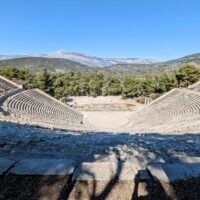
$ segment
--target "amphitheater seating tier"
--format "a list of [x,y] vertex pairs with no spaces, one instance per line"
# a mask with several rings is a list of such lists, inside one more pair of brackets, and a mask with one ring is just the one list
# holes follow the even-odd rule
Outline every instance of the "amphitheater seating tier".
[[11,81],[5,79],[4,77],[0,76],[0,93],[3,92],[13,89],[20,88],[16,86],[17,85],[13,83],[12,85]]
[[[4,109],[8,114],[10,118],[18,122],[31,124],[49,128],[55,128],[73,130],[95,130],[84,120],[84,124],[82,114],[73,110],[66,105],[43,92],[37,89],[24,90],[20,88],[14,83],[0,76],[0,107]],[[145,131],[155,130],[159,132],[165,130],[174,130],[181,131],[185,128],[189,128],[193,130],[192,128],[200,127],[200,82],[198,82],[186,89],[174,89],[152,102],[144,108],[133,113],[129,119],[129,124],[123,131]]]
[[152,128],[156,130],[160,130],[169,128],[176,130],[178,129],[181,123],[186,124],[192,124],[196,122],[199,122],[200,118],[200,93],[187,89],[174,89],[167,94],[156,100],[144,108],[136,112],[132,115],[131,124],[131,128],[135,130],[147,130]]
[[21,119],[33,124],[42,125],[46,127],[66,129],[81,129],[82,115],[75,111],[71,109],[67,106],[38,90],[36,89],[32,89],[30,90],[22,91],[10,97],[4,102],[3,106],[4,110],[12,114],[15,118]]
[[4,100],[10,96],[11,96],[21,91],[23,89],[21,89],[15,84],[13,83],[12,85],[12,82],[1,76],[0,77],[0,106]]
[[190,86],[189,85],[189,89],[197,92],[200,92],[200,81]]

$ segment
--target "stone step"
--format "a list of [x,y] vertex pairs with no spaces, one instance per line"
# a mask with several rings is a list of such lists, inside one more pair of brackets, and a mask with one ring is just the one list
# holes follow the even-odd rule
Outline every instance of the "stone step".
[[157,180],[167,182],[171,182],[179,180],[184,180],[184,179],[200,177],[200,163],[190,164],[183,163],[185,164],[152,164],[148,166],[147,165],[147,169],[154,179]]
[[[113,199],[131,199],[134,191],[135,185],[135,177],[138,172],[132,163],[128,162],[114,162],[92,162],[91,163],[87,162],[82,163],[75,171],[73,175],[73,181],[74,185],[73,189],[70,194],[70,199]],[[142,189],[137,193],[142,193],[145,191]],[[78,196],[78,194],[81,194],[80,198]]]
[[23,160],[16,164],[9,172],[9,173],[19,175],[69,175],[73,173],[75,167],[75,163],[73,160],[57,159],[25,159],[27,160]]
[[184,156],[186,157],[180,156],[176,156],[174,157],[173,158],[173,163],[200,163],[200,157],[194,157]]
[[124,162],[116,162],[112,161],[106,162],[100,162],[96,161],[98,162],[84,162],[75,169],[73,176],[73,181],[109,181],[114,178],[115,178],[120,181],[134,181],[134,180],[137,174],[137,177],[139,172],[137,167],[132,163],[128,161]]
[[110,168],[112,172],[116,177],[117,175],[118,180],[121,181],[134,181],[135,178],[138,172],[138,170],[131,162],[125,161],[127,162],[111,162],[110,164]]
[[10,160],[6,158],[1,157],[0,160],[0,175],[4,174],[9,168],[13,166],[15,162]]

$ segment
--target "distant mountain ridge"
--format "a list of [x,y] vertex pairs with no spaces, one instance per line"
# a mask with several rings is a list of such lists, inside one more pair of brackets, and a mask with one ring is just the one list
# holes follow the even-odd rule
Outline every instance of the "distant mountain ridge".
[[195,53],[197,54],[193,54],[185,56],[180,58],[167,61],[163,62],[159,62],[151,64],[119,64],[110,66],[109,69],[111,71],[119,72],[119,73],[123,71],[124,72],[128,73],[137,72],[153,72],[166,71],[170,71],[174,69],[176,69],[186,64],[191,63],[195,63],[199,65],[200,67],[200,53]]
[[79,63],[85,65],[92,67],[108,67],[112,65],[121,64],[150,64],[157,63],[158,61],[151,59],[130,58],[100,58],[93,56],[86,55],[81,53],[73,52],[66,52],[62,50],[51,54],[42,54],[38,53],[27,55],[14,55],[8,56],[4,55],[0,55],[0,60],[3,60],[27,57],[33,57],[52,58],[60,58],[65,59]]
[[[78,72],[76,71],[83,72],[93,72],[97,71],[101,72],[105,72],[109,74],[117,74],[121,75],[125,74],[130,75],[128,74],[139,75],[149,73],[156,73],[162,71],[169,71],[178,68],[183,65],[189,63],[194,62],[200,65],[200,53],[190,55],[180,58],[164,62],[156,62],[151,63],[151,60],[144,63],[131,63],[135,61],[132,58],[130,62],[127,58],[125,63],[123,59],[114,59],[114,61],[111,59],[101,59],[94,57],[88,58],[90,57],[79,53],[67,53],[67,56],[72,55],[67,60],[66,53],[62,52],[57,52],[57,54],[49,54],[48,56],[44,54],[34,54],[27,56],[0,56],[0,68],[8,67],[9,66],[13,66],[18,68],[22,67],[26,67],[35,72],[40,68],[45,67],[51,71],[62,72],[72,72],[70,71]],[[96,66],[90,66],[89,64],[90,60]],[[60,56],[62,58],[56,58]],[[87,64],[82,64],[86,62]],[[80,62],[80,58],[82,59]]]
[[86,72],[88,71],[92,71],[96,68],[92,67],[90,67],[76,62],[61,58],[55,58],[35,57],[17,57],[19,58],[15,58],[0,60],[0,68],[2,68],[10,66],[20,68],[20,67],[24,67],[28,68],[34,72],[36,72],[40,69],[38,68],[44,67],[51,71],[60,72],[66,72],[75,71],[73,72],[82,71]]

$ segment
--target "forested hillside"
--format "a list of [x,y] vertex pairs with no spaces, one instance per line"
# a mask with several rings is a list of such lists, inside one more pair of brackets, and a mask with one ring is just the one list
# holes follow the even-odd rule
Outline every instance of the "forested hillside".
[[18,58],[5,60],[1,60],[0,63],[0,68],[4,68],[10,66],[18,68],[24,67],[29,69],[33,72],[37,72],[39,69],[44,67],[48,69],[49,71],[60,72],[66,72],[75,71],[73,72],[80,71],[85,71],[85,72],[94,70],[93,69],[93,68],[76,62],[61,58],[51,58],[33,57],[26,57],[22,58]]
[[89,73],[71,72],[67,73],[63,73],[49,72],[46,68],[42,68],[36,73],[32,73],[28,68],[22,68],[18,69],[14,67],[10,67],[0,70],[0,74],[12,80],[24,80],[26,88],[35,87],[40,88],[40,89],[57,98],[70,95],[77,96],[87,96],[114,95],[121,95],[125,98],[132,98],[141,96],[145,96],[155,98],[168,91],[176,87],[185,87],[196,82],[200,79],[200,69],[198,65],[194,64],[187,64],[176,70],[169,72],[165,72],[154,74],[148,74],[142,77],[128,75],[120,77],[116,75],[110,75],[102,73],[97,72]]

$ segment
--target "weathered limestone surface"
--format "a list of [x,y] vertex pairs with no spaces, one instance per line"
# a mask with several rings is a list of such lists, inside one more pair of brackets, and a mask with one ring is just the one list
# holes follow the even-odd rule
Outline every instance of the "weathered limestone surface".
[[75,170],[73,177],[74,186],[70,194],[70,199],[126,199],[130,199],[134,191],[134,182],[135,174],[134,167],[130,164],[125,163],[109,162],[94,162],[90,163],[84,162]]
[[113,174],[116,175],[119,181],[134,181],[135,178],[138,172],[138,170],[134,165],[133,163],[127,161],[125,162],[111,162],[110,164],[110,168]]
[[167,182],[172,182],[174,181],[188,179],[194,177],[199,177],[200,175],[200,164],[153,164],[148,166],[147,165],[147,169],[155,180],[157,180]]
[[132,163],[128,162],[92,162],[94,163],[83,162],[75,171],[73,177],[73,181],[81,180],[82,181],[95,181],[93,180],[102,181],[109,181],[114,178],[116,178],[121,181],[134,181],[136,175],[138,171],[137,169]]
[[102,162],[90,163],[84,162],[76,169],[73,175],[73,181],[78,181],[76,180],[83,181],[95,181],[93,180],[102,181],[107,181],[111,180],[112,176],[112,171],[111,171],[109,162]]
[[28,160],[23,160],[18,163],[10,172],[11,173],[19,175],[67,175],[72,174],[75,166],[75,162],[71,160],[57,159],[26,159]]
[[163,181],[167,182],[174,181],[180,179],[184,179],[185,177],[185,173],[184,169],[181,165],[177,164],[162,164],[164,165],[157,164],[153,164],[148,166],[147,167],[147,168],[152,176],[154,177],[152,178],[159,180],[159,181]]

